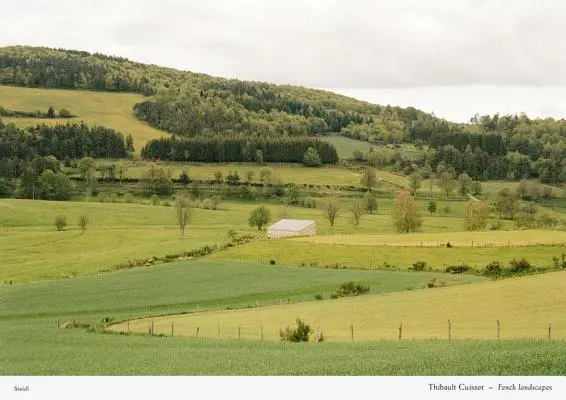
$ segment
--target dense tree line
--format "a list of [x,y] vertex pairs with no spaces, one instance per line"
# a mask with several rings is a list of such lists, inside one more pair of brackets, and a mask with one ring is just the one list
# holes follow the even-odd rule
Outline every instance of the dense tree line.
[[193,137],[180,139],[170,138],[162,138],[149,141],[142,149],[141,154],[144,158],[159,160],[165,160],[184,161],[188,159],[195,162],[279,162],[300,163],[304,161],[305,154],[309,148],[313,148],[317,153],[322,163],[335,163],[339,160],[335,147],[329,143],[315,138],[299,137],[250,137],[240,134],[236,135],[201,135]]
[[12,124],[5,125],[0,121],[0,177],[13,178],[19,178],[31,161],[39,157],[53,156],[57,160],[82,158],[88,156],[98,158],[117,158],[126,157],[128,153],[133,151],[133,143],[130,136],[127,141],[122,134],[110,129],[102,127],[90,127],[84,124],[69,124],[52,126],[40,125],[23,130],[16,127]]
[[328,132],[328,127],[322,119],[315,117],[305,118],[273,110],[269,112],[252,113],[237,104],[227,104],[217,99],[195,96],[173,101],[145,101],[134,105],[135,116],[155,127],[180,136],[192,136],[200,134],[221,133],[231,134],[235,132],[266,136],[280,135],[301,136],[314,136]]

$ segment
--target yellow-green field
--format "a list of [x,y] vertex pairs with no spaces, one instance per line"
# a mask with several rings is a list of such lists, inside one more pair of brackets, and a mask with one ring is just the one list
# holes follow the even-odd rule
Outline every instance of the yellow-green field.
[[164,132],[151,127],[135,118],[132,110],[134,105],[145,98],[141,95],[130,93],[113,93],[89,91],[46,89],[24,88],[0,85],[0,106],[9,109],[21,111],[32,112],[39,110],[46,112],[49,107],[53,106],[57,111],[65,107],[78,117],[70,119],[1,118],[6,123],[13,123],[19,126],[27,126],[45,123],[50,124],[64,123],[68,122],[75,123],[82,121],[90,125],[100,125],[117,130],[125,135],[131,134],[134,140],[135,149],[137,153],[148,140],[163,136]]
[[288,240],[321,244],[338,244],[360,246],[393,246],[416,247],[421,246],[432,247],[441,245],[445,246],[447,242],[456,247],[483,247],[520,246],[545,244],[566,245],[566,231],[550,230],[517,230],[515,231],[460,232],[453,232],[448,235],[444,233],[415,233],[403,235],[339,235],[292,238]]
[[[549,321],[552,321],[552,338],[566,338],[566,290],[566,271],[518,278],[500,281],[354,297],[297,304],[268,306],[251,309],[208,312],[129,321],[130,331],[147,332],[148,325],[153,320],[155,333],[169,333],[173,322],[176,335],[194,336],[199,326],[199,337],[216,337],[237,338],[239,326],[241,338],[260,340],[262,329],[265,340],[279,340],[279,329],[294,325],[295,318],[300,318],[321,330],[328,341],[350,341],[353,327],[355,340],[398,339],[399,325],[403,324],[402,334],[405,339],[448,338],[448,319],[452,325],[451,335],[453,339],[473,338],[478,339],[495,339],[497,335],[496,321],[500,320],[501,338],[545,338],[548,334]],[[114,330],[127,330],[127,324],[114,326]]]
[[[44,279],[79,276],[113,268],[120,263],[130,260],[178,253],[208,245],[221,244],[229,241],[228,230],[235,229],[239,232],[253,230],[247,226],[246,214],[251,207],[234,205],[235,209],[214,211],[195,209],[192,222],[185,232],[185,238],[181,238],[173,207],[157,206],[145,206],[138,204],[110,204],[91,202],[55,202],[20,200],[0,200],[0,252],[2,259],[0,266],[0,281],[13,280],[18,283]],[[55,215],[66,215],[68,226],[65,231],[57,232],[54,225]],[[81,214],[87,215],[90,221],[86,234],[82,234],[77,222]]]
[[[311,168],[298,164],[272,164],[258,165],[254,163],[219,163],[209,164],[174,162],[157,162],[158,165],[170,170],[172,178],[177,178],[186,169],[191,179],[200,180],[213,180],[215,172],[220,171],[225,178],[230,171],[237,171],[241,181],[247,181],[247,173],[252,170],[254,174],[252,182],[260,182],[260,170],[265,169],[271,169],[272,177],[278,177],[283,182],[288,183],[292,182],[298,184],[343,185],[360,186],[360,175],[350,170],[338,167],[328,166],[317,168]],[[126,176],[132,178],[141,178],[144,172],[149,167],[149,162],[141,161],[127,163]],[[116,162],[109,160],[104,160],[101,165]],[[383,172],[384,177],[391,175]]]

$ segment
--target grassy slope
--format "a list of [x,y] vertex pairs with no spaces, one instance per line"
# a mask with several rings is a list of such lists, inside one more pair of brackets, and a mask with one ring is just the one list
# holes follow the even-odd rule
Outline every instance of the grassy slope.
[[[180,337],[170,338],[92,334],[78,330],[56,330],[57,317],[63,322],[75,318],[81,321],[96,321],[105,317],[120,319],[153,315],[158,313],[196,310],[196,305],[224,308],[228,305],[254,303],[259,291],[264,298],[278,303],[277,299],[291,297],[293,301],[322,291],[324,287],[350,279],[369,277],[385,282],[390,281],[385,277],[402,275],[383,275],[360,271],[297,270],[247,265],[226,265],[199,262],[173,264],[54,283],[0,287],[0,374],[5,375],[444,375],[563,375],[566,358],[566,341],[503,341],[500,347],[490,341],[415,341],[342,344],[330,342],[320,345],[306,344],[302,345],[249,341],[193,339]],[[407,274],[408,279],[426,279],[426,274]]]
[[82,121],[90,125],[100,125],[117,130],[125,135],[131,134],[134,140],[135,149],[139,152],[141,148],[148,140],[161,137],[164,133],[138,120],[134,117],[132,109],[135,104],[143,100],[143,96],[130,93],[113,93],[89,91],[23,88],[0,85],[0,106],[9,109],[32,112],[38,110],[46,111],[51,105],[57,110],[66,108],[79,117],[70,119],[56,119],[52,120],[27,118],[3,118],[4,123],[12,122],[19,126],[26,126],[44,123],[49,124],[64,123],[68,122],[75,123]]
[[[6,199],[0,201],[0,252],[3,256],[0,268],[0,282],[8,281],[23,282],[67,276],[80,276],[114,268],[117,264],[133,259],[179,253],[203,246],[227,242],[230,228],[239,232],[256,233],[262,238],[265,234],[247,226],[249,213],[261,202],[222,202],[220,210],[215,211],[196,209],[184,239],[180,239],[174,208],[162,206],[144,206],[139,204],[83,202],[54,202]],[[559,256],[564,250],[564,246],[541,246],[488,248],[414,248],[409,252],[402,252],[392,247],[382,247],[369,251],[367,246],[336,244],[313,244],[292,240],[269,240],[261,239],[252,243],[211,255],[216,259],[249,261],[255,263],[266,263],[273,259],[282,264],[296,266],[313,262],[323,265],[338,263],[357,268],[381,267],[384,261],[406,268],[416,261],[425,260],[433,267],[464,262],[470,265],[484,265],[493,260],[509,261],[515,257],[524,257],[537,265],[551,265],[553,256]],[[345,212],[340,215],[334,228],[330,228],[321,209],[316,210],[297,207],[286,207],[286,218],[313,219],[317,221],[317,233],[323,236],[340,234],[349,235],[392,235],[391,211],[392,200],[380,200],[380,215],[365,215],[358,230],[354,228]],[[443,243],[453,237],[452,233],[462,229],[462,219],[453,217],[424,217],[423,235],[436,232]],[[54,216],[59,214],[66,215],[69,225],[66,231],[57,232],[53,226]],[[86,214],[91,221],[86,234],[82,235],[76,221],[81,214]],[[268,204],[273,220],[279,220],[283,206],[279,204]],[[342,209],[347,209],[353,200],[343,200]],[[516,237],[526,234],[512,232]],[[549,231],[540,231],[547,236]]]
[[[330,341],[342,341],[351,340],[350,324],[354,325],[356,339],[363,340],[396,339],[398,335],[398,327],[402,320],[404,337],[421,339],[434,338],[448,338],[447,320],[451,321],[453,338],[487,339],[496,337],[496,320],[501,320],[503,337],[508,338],[547,338],[549,320],[553,321],[552,332],[555,338],[566,338],[566,320],[563,311],[566,306],[566,293],[563,289],[566,279],[566,271],[463,286],[427,289],[343,299],[322,301],[291,305],[279,305],[253,310],[230,310],[166,317],[155,319],[155,326],[165,331],[173,321],[179,334],[192,335],[196,326],[200,326],[202,335],[215,337],[217,324],[234,329],[240,324],[246,327],[263,325],[266,340],[277,340],[279,328],[292,324],[297,317],[319,327]],[[148,320],[139,320],[131,324],[133,330],[142,330],[147,327]],[[243,332],[247,338],[258,338],[257,329]]]
[[[108,269],[128,260],[177,253],[208,245],[228,242],[227,230],[250,231],[246,217],[250,207],[234,205],[235,210],[221,210],[217,211],[195,210],[193,218],[194,223],[187,229],[184,240],[180,236],[173,207],[144,206],[137,204],[107,204],[91,202],[53,202],[22,200],[0,200],[0,251],[3,261],[0,267],[0,279],[20,282],[55,277],[82,275]],[[57,232],[53,224],[54,216],[59,214],[66,215],[69,225],[66,231]],[[91,224],[83,236],[76,222],[80,214],[88,215]]]

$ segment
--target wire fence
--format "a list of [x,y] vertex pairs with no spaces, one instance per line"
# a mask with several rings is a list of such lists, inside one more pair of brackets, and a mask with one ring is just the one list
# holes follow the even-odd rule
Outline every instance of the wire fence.
[[[385,334],[383,327],[377,329],[373,328],[366,323],[334,324],[327,330],[312,321],[304,320],[310,326],[310,340],[314,342],[329,341],[343,342],[348,341],[409,340],[428,339],[444,340],[487,339],[500,341],[504,339],[520,339],[549,340],[566,338],[566,332],[563,325],[553,326],[552,320],[535,322],[521,325],[515,321],[506,325],[500,320],[496,320],[491,323],[472,324],[448,319],[443,326],[431,326],[425,327],[401,321],[396,325],[389,323]],[[159,320],[145,320],[143,324],[138,321],[132,321],[132,326],[129,320],[118,327],[120,332],[144,334],[151,336],[157,336],[205,338],[270,341],[281,340],[280,332],[284,332],[287,327],[295,328],[289,325],[275,328],[273,323],[265,325],[261,322],[256,324],[244,323],[236,325],[223,323],[220,318],[214,326],[208,321],[202,324],[188,324],[180,322],[171,322]]]

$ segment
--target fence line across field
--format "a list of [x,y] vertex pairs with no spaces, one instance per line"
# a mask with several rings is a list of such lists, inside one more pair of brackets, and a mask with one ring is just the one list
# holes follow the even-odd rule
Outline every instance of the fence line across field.
[[[419,326],[413,326],[405,321],[400,321],[396,327],[391,323],[391,335],[378,335],[372,337],[373,330],[355,322],[344,324],[342,333],[337,337],[337,330],[335,326],[330,335],[325,332],[324,327],[319,324],[314,325],[314,320],[303,321],[310,326],[313,338],[322,336],[327,339],[339,338],[340,342],[349,340],[353,343],[357,340],[363,341],[382,340],[392,340],[397,339],[398,341],[415,339],[415,333],[421,340],[434,339],[446,339],[450,341],[458,339],[491,339],[483,335],[466,336],[466,332],[481,329],[491,329],[494,334],[491,338],[501,342],[505,336],[505,325],[503,320],[494,320],[491,328],[484,324],[480,326],[474,325],[462,325],[454,324],[453,320],[447,319],[445,327],[445,335],[419,336]],[[158,322],[151,320],[146,323],[145,330],[132,330],[128,319],[127,324],[127,333],[146,333],[150,336],[175,336],[201,338],[236,339],[258,339],[264,342],[265,336],[275,336],[272,328],[268,333],[263,322],[232,325],[234,324],[224,324],[219,319],[215,327],[209,324],[181,325],[182,329],[173,322]],[[511,337],[517,339],[543,339],[552,340],[554,326],[550,319],[546,324],[541,323],[540,335],[516,337]],[[288,327],[294,329],[294,324],[280,327],[276,332],[277,336]],[[58,329],[64,328],[58,318],[56,325]]]

